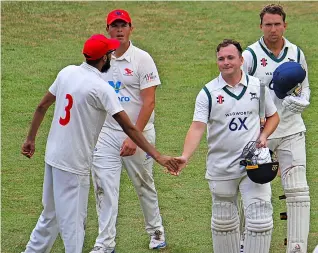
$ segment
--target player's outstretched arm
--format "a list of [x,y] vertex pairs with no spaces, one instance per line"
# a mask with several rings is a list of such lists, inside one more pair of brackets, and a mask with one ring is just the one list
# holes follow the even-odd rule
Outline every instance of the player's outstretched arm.
[[268,117],[266,117],[266,122],[263,130],[260,135],[259,142],[260,142],[258,146],[261,147],[266,147],[267,145],[267,138],[274,132],[278,125],[280,120],[279,116],[277,112],[275,112],[272,116]]
[[177,158],[179,165],[177,175],[181,172],[181,171],[187,164],[190,158],[193,154],[197,148],[199,144],[206,129],[206,124],[202,122],[197,121],[193,121],[187,133],[184,144],[182,156]]
[[[140,94],[142,102],[143,102],[135,125],[139,131],[140,130],[142,132],[147,124],[155,107],[155,91],[157,86],[153,86],[148,88],[140,90]],[[128,137],[124,141],[122,145],[122,151],[123,155],[121,156],[127,156],[134,155],[137,147],[135,143]]]
[[[151,156],[161,165],[165,167],[170,171],[177,171],[178,167],[178,164],[176,159],[172,157],[168,156],[162,155],[149,143],[143,135],[141,131],[140,131],[133,125],[125,111],[120,112],[113,115],[114,119],[119,123],[123,130],[140,148],[146,152]],[[120,155],[122,155],[122,149]]]
[[31,124],[27,137],[24,143],[23,142],[21,153],[25,156],[29,158],[31,158],[33,155],[35,151],[35,139],[38,129],[42,122],[47,110],[55,101],[56,97],[48,91],[45,96],[42,99],[35,111]]

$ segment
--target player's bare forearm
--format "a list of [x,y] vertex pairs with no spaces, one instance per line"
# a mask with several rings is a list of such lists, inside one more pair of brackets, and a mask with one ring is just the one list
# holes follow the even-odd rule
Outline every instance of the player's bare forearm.
[[178,169],[177,171],[173,173],[173,172],[170,174],[178,176],[180,173],[186,166],[190,158],[193,154],[197,148],[199,144],[206,129],[206,124],[202,122],[194,121],[193,121],[187,133],[184,143],[183,151],[182,156],[176,158],[178,162]]
[[30,158],[32,157],[35,151],[35,140],[37,133],[38,130],[42,122],[48,108],[53,104],[55,100],[55,96],[48,92],[42,99],[36,110],[34,114],[28,134],[26,139],[22,146],[21,151],[22,154],[27,157]]
[[49,92],[47,92],[47,94],[43,97],[41,101],[37,107],[34,114],[31,124],[28,134],[27,139],[33,141],[34,141],[38,130],[42,122],[47,110],[55,101],[55,96]]
[[42,122],[47,110],[43,111],[42,109],[38,108],[37,108],[34,114],[29,130],[27,137],[28,140],[34,141],[37,134],[39,128]]
[[266,139],[274,132],[278,125],[280,120],[279,116],[277,112],[275,112],[272,116],[268,117],[266,117],[266,122],[263,130],[261,134],[262,137]]
[[[141,90],[140,94],[143,103],[138,116],[135,127],[142,132],[147,124],[150,118],[155,106],[155,92],[156,86],[154,86]],[[127,156],[134,155],[136,151],[137,147],[135,143],[128,137],[123,143],[122,147],[121,148],[121,156]]]
[[[155,106],[155,87],[151,87],[143,90],[141,90],[141,98],[143,103],[136,122],[136,128],[142,132],[144,129],[150,118]],[[128,136],[124,141],[121,148],[121,156],[127,156],[134,155],[137,149],[137,147],[135,143]]]
[[114,118],[119,124],[122,128],[125,133],[129,136],[129,138],[135,142],[137,146],[138,146],[153,157],[156,160],[160,155],[160,153],[146,140],[141,131],[140,131],[133,125],[125,111],[122,111],[112,116],[114,117]]
[[187,160],[190,158],[197,148],[198,147],[204,133],[206,129],[206,124],[202,122],[194,121],[193,121],[188,131],[185,139],[183,151],[182,156],[183,157]]
[[141,91],[140,93],[143,104],[140,111],[136,122],[136,126],[138,130],[143,131],[150,118],[153,111],[155,107],[155,91],[157,86],[153,86],[142,90]]
[[133,125],[125,111],[122,111],[112,116],[119,124],[123,130],[140,148],[146,152],[151,156],[161,165],[167,168],[168,170],[173,172],[178,170],[178,163],[176,159],[172,157],[168,156],[161,155],[146,139],[143,135],[141,131],[140,131]]

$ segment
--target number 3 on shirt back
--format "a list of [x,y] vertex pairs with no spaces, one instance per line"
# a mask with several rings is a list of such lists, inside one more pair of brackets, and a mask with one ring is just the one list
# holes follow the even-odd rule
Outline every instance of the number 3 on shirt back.
[[73,105],[73,98],[70,94],[66,94],[66,97],[64,97],[68,100],[68,104],[65,107],[65,118],[60,117],[59,122],[62,126],[64,126],[68,124],[70,120],[71,115],[70,112],[71,109]]

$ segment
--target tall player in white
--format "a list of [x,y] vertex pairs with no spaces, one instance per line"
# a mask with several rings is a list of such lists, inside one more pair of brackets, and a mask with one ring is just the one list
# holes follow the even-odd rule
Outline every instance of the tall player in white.
[[[115,249],[116,223],[118,211],[119,188],[121,172],[123,165],[136,190],[144,216],[147,232],[150,236],[149,249],[156,249],[162,248],[166,246],[163,226],[158,203],[158,198],[153,177],[153,159],[145,152],[138,148],[133,142],[122,130],[116,121],[111,117],[107,117],[98,140],[94,154],[92,176],[96,198],[96,207],[98,215],[99,231],[92,253],[111,252]],[[115,90],[121,104],[134,124],[144,135],[149,142],[155,145],[154,111],[155,103],[155,91],[160,82],[156,66],[151,56],[146,52],[134,46],[129,38],[133,29],[131,19],[128,12],[124,10],[114,10],[108,14],[106,21],[107,25],[106,29],[111,38],[119,39],[121,45],[112,56],[110,70],[102,78]]]
[[[309,189],[306,178],[306,164],[305,133],[306,129],[301,115],[302,111],[309,105],[310,90],[309,88],[307,64],[303,52],[295,45],[289,42],[283,35],[288,24],[285,22],[286,14],[280,5],[272,4],[264,7],[260,14],[260,27],[263,33],[263,37],[258,41],[251,45],[243,52],[244,62],[243,69],[248,73],[258,78],[268,86],[272,97],[277,108],[281,120],[279,125],[275,131],[269,138],[268,146],[272,150],[276,152],[280,166],[281,174],[281,181],[286,197],[288,223],[287,224],[287,253],[296,252],[306,253],[309,230],[310,214],[310,202]],[[271,83],[273,72],[279,65],[288,61],[294,61],[298,62],[305,68],[307,75],[302,84],[301,97],[288,96],[284,99],[280,99],[276,96]]]
[[270,248],[271,236],[273,226],[270,184],[256,184],[247,177],[245,168],[240,165],[240,157],[244,147],[250,141],[259,140],[259,147],[266,147],[267,138],[275,129],[280,121],[274,104],[266,87],[265,92],[265,113],[266,121],[264,129],[260,134],[259,102],[260,94],[260,79],[245,74],[241,69],[243,62],[241,45],[237,42],[232,40],[225,40],[217,46],[217,64],[220,71],[220,75],[205,85],[204,89],[199,93],[196,100],[193,121],[186,136],[182,155],[180,159],[180,171],[184,168],[199,144],[204,133],[207,129],[208,150],[206,168],[206,175],[212,195],[212,216],[211,223],[214,253],[238,253],[240,249],[239,219],[237,201],[239,190],[242,196],[245,211],[246,227],[247,233],[245,241],[245,253],[268,253]]
[[22,147],[22,154],[30,158],[34,154],[36,134],[48,108],[55,102],[55,109],[51,127],[47,141],[45,160],[45,173],[43,187],[43,210],[33,231],[24,253],[49,253],[59,232],[64,242],[65,252],[70,253],[81,253],[83,245],[85,230],[84,230],[87,213],[87,205],[89,189],[89,172],[92,160],[92,152],[107,114],[113,117],[133,140],[161,164],[171,169],[177,168],[175,161],[169,157],[160,155],[131,122],[118,101],[114,91],[101,77],[101,71],[105,72],[109,67],[110,55],[119,45],[119,41],[107,39],[104,35],[94,35],[85,42],[83,50],[86,61],[79,66],[71,65],[61,70],[46,95],[42,99],[35,112],[27,138]]

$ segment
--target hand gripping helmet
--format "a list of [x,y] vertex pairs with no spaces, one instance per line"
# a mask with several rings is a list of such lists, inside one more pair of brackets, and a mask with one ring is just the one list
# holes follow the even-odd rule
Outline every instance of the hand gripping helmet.
[[272,151],[267,148],[257,148],[257,141],[250,141],[244,148],[241,157],[244,159],[239,164],[245,166],[247,173],[248,177],[254,182],[260,184],[264,184],[269,182],[273,180],[276,176],[278,171],[279,163],[276,161]]
[[301,84],[304,80],[306,76],[306,72],[302,66],[299,63],[291,61],[290,62],[286,62],[277,67],[274,72],[272,81],[273,83],[273,89],[275,93],[278,98],[282,99],[289,95],[295,94],[296,96],[300,94],[301,88]]

